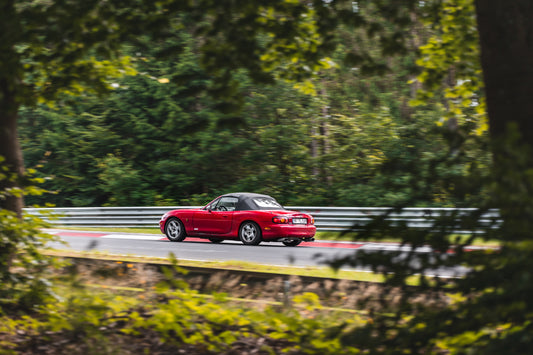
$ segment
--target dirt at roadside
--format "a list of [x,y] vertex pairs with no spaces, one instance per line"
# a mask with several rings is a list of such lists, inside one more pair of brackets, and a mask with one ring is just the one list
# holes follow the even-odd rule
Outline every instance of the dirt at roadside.
[[[232,297],[250,300],[260,300],[266,303],[277,302],[283,303],[295,296],[309,292],[314,293],[319,297],[322,306],[349,309],[360,309],[365,301],[364,309],[379,308],[384,304],[391,306],[398,302],[403,291],[380,283],[365,282],[350,280],[273,274],[235,270],[220,270],[205,268],[185,267],[186,273],[173,272],[173,279],[186,281],[190,288],[205,294],[215,293],[225,293]],[[65,273],[75,273],[83,283],[101,285],[106,285],[110,287],[128,287],[145,289],[154,287],[158,283],[165,279],[163,267],[172,271],[172,267],[158,264],[141,263],[79,258],[72,258],[72,265],[62,271]],[[423,302],[447,303],[447,298],[443,295],[425,295]]]

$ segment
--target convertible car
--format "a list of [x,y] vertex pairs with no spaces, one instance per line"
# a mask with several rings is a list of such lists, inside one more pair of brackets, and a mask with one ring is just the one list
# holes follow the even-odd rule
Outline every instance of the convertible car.
[[220,196],[202,208],[174,210],[168,212],[163,215],[159,223],[161,230],[171,242],[181,242],[188,236],[206,238],[215,243],[219,243],[226,239],[238,240],[247,245],[257,245],[263,241],[268,242],[276,241],[281,242],[287,246],[296,246],[303,241],[313,241],[316,230],[313,217],[307,214],[286,210],[273,198],[267,195],[248,193],[231,193]]

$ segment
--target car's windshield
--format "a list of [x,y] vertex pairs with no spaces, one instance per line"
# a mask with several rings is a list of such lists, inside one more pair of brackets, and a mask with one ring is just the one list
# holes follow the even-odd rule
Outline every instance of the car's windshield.
[[207,210],[212,209],[215,205],[216,207],[217,202],[221,199],[219,198],[216,199],[212,201],[201,209]]
[[252,199],[252,200],[257,207],[262,210],[275,210],[284,209],[277,201],[272,198],[265,198],[261,197],[263,198],[256,198]]

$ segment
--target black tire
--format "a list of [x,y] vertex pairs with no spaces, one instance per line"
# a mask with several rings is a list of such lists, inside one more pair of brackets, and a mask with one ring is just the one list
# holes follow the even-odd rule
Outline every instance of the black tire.
[[211,237],[213,238],[208,238],[210,242],[217,244],[222,243],[223,241],[223,239],[217,238]]
[[165,234],[167,238],[168,239],[172,242],[179,242],[183,241],[186,237],[186,234],[185,229],[183,224],[178,218],[172,217],[167,220],[167,221],[165,225]]
[[239,231],[239,238],[243,244],[248,245],[259,245],[262,239],[261,230],[255,222],[247,221],[240,226]]
[[296,240],[284,241],[282,242],[285,246],[292,247],[298,246],[301,242],[301,240],[295,239]]

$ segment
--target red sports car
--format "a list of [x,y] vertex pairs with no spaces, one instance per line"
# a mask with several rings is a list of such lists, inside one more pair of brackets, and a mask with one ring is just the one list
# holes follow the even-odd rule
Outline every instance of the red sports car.
[[240,240],[247,245],[257,245],[261,242],[279,241],[288,246],[296,246],[303,241],[313,241],[316,230],[313,217],[307,214],[286,210],[273,198],[267,195],[251,193],[231,193],[220,196],[202,208],[194,209],[173,210],[163,215],[159,223],[161,230],[171,242],[180,242],[189,236],[207,238],[214,243],[219,243],[226,239]]

